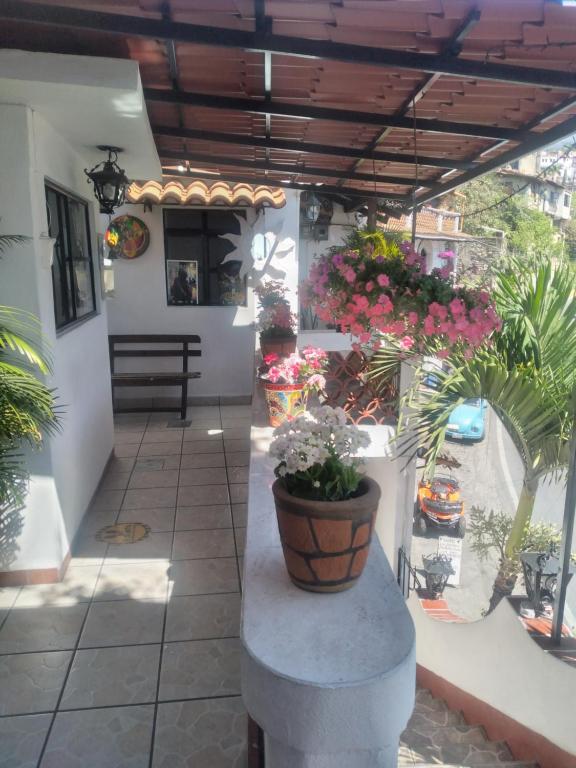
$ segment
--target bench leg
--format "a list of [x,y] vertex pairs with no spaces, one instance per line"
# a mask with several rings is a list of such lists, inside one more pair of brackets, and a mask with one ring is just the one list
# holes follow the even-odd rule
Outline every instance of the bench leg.
[[186,379],[182,385],[181,408],[181,416],[182,422],[186,420],[187,411],[188,389],[188,380]]

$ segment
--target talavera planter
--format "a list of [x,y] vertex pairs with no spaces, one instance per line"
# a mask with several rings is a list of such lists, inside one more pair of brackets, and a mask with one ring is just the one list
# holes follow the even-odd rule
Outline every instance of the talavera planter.
[[317,592],[339,592],[351,588],[361,576],[368,556],[380,495],[380,487],[373,479],[364,477],[359,486],[359,495],[353,499],[331,502],[302,499],[289,494],[282,480],[278,479],[272,486],[275,502],[281,540],[287,569],[292,582],[301,589]]
[[297,340],[297,336],[273,337],[266,338],[260,335],[260,345],[261,353],[263,358],[271,354],[276,354],[280,357],[287,357],[294,353],[296,349]]
[[271,382],[263,380],[262,382],[268,411],[269,424],[273,427],[278,427],[286,421],[289,421],[305,412],[308,398],[308,393],[301,384],[275,384]]

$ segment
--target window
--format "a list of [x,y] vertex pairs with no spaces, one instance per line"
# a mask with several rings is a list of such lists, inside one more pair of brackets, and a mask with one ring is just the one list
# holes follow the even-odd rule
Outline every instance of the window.
[[94,280],[88,212],[88,205],[52,186],[45,185],[49,234],[56,239],[52,272],[56,328],[60,329],[94,313],[96,308]]
[[564,207],[569,208],[570,208],[571,204],[571,195],[568,193],[564,193]]
[[237,217],[244,218],[244,212],[224,211],[176,210],[164,209],[167,303],[172,306],[202,305],[207,306],[233,306],[246,305],[246,279],[240,277],[241,259],[224,259],[236,249],[236,245],[225,236],[232,235],[234,241],[238,241],[243,229]]

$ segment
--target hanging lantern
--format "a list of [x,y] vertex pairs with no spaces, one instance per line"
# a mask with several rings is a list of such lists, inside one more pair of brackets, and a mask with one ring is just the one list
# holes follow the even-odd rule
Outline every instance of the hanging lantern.
[[317,195],[313,192],[306,192],[302,194],[301,204],[301,208],[303,216],[308,222],[315,223],[320,215],[322,207],[321,202]]
[[94,192],[100,206],[100,212],[106,214],[112,214],[116,208],[123,204],[129,181],[123,169],[118,166],[117,161],[118,153],[122,151],[119,147],[100,145],[98,149],[108,153],[108,159],[100,163],[89,171],[84,169],[88,179],[94,186]]

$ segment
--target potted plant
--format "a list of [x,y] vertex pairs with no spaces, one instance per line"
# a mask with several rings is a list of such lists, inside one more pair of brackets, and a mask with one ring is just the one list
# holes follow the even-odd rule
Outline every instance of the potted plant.
[[387,240],[384,234],[356,231],[345,245],[331,249],[311,266],[310,278],[301,286],[301,298],[304,306],[311,306],[321,320],[337,324],[342,332],[350,333],[358,339],[357,350],[362,344],[377,350],[384,341],[388,341],[405,353],[434,353],[442,359],[456,348],[469,357],[501,323],[487,291],[466,288],[456,285],[454,277],[454,253],[447,251],[440,255],[444,266],[427,273],[425,256],[416,252],[409,242],[398,244]]
[[357,451],[371,442],[369,436],[357,427],[348,423],[344,409],[321,406],[275,429],[275,438],[270,447],[270,454],[280,461],[274,470],[277,478],[272,487],[286,566],[293,584],[305,590],[319,592],[339,592],[354,586],[361,574],[367,559],[380,496],[380,488],[376,482],[360,473]]
[[323,375],[327,364],[327,353],[320,348],[306,347],[301,354],[294,353],[287,357],[281,357],[277,354],[273,353],[265,357],[263,366],[259,370],[259,377],[263,385],[268,410],[270,426],[276,427],[283,423],[294,418],[306,410],[308,394],[312,390],[322,390],[325,386],[325,379]]
[[296,317],[291,311],[290,305],[286,297],[287,289],[279,282],[270,281],[257,286],[255,290],[260,306],[257,322],[257,329],[260,333],[260,347],[263,358],[272,354],[283,355],[289,355],[295,352],[297,339],[296,332]]

